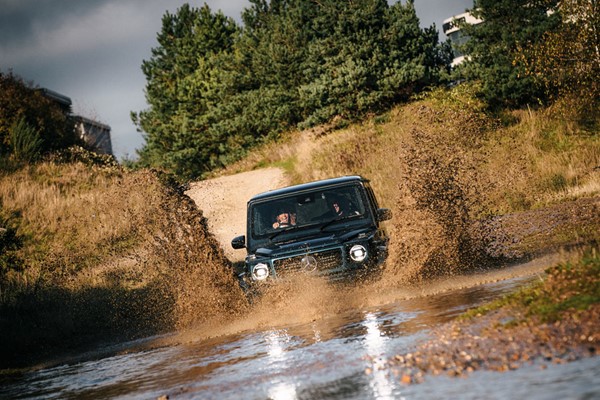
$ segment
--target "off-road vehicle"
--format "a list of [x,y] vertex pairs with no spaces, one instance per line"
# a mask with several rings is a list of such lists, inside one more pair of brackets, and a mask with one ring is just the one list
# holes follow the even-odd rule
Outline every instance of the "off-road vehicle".
[[391,210],[380,207],[368,180],[360,176],[346,176],[282,188],[259,194],[251,198],[247,204],[247,234],[232,239],[232,248],[237,249],[247,248],[247,254],[244,267],[239,276],[241,287],[248,291],[260,284],[302,273],[325,275],[332,281],[351,280],[370,274],[379,269],[387,256],[389,238],[379,223],[391,218]]

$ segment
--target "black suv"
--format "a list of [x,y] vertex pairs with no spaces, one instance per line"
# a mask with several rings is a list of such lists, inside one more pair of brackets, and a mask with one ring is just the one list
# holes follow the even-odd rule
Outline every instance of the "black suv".
[[247,248],[244,270],[239,276],[242,287],[247,290],[259,283],[300,273],[314,273],[327,276],[335,281],[368,274],[383,263],[387,256],[388,236],[380,226],[380,222],[391,219],[390,209],[380,208],[368,180],[359,176],[345,176],[292,186],[259,194],[249,200],[247,206],[247,234],[232,239],[232,247],[236,249]]

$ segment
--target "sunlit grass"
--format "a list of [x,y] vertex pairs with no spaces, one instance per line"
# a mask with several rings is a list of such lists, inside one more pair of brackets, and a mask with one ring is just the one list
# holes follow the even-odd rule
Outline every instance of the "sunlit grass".
[[276,143],[268,143],[250,153],[248,157],[221,173],[237,172],[267,165],[285,165],[285,169],[295,183],[348,174],[361,174],[372,180],[382,199],[389,203],[398,200],[398,187],[406,176],[402,160],[403,154],[415,133],[424,132],[437,141],[425,144],[432,147],[422,149],[442,159],[460,158],[466,169],[471,169],[479,187],[481,206],[475,213],[499,214],[538,207],[564,200],[600,194],[600,137],[596,124],[581,124],[564,116],[565,103],[552,108],[530,109],[508,111],[498,114],[487,114],[483,103],[473,95],[474,91],[467,85],[450,90],[439,89],[409,104],[398,107],[385,114],[345,128],[324,132],[306,131],[289,133]]
[[[462,315],[460,319],[468,319],[485,314],[504,307],[510,307],[518,310],[518,314],[527,318],[532,317],[540,318],[542,322],[553,322],[560,318],[560,313],[568,311],[572,312],[586,310],[592,305],[600,302],[600,255],[597,249],[592,248],[573,260],[553,266],[547,269],[544,278],[514,293],[480,307],[470,310]],[[512,325],[519,321],[511,321]]]
[[146,222],[151,213],[153,193],[156,189],[155,185],[142,186],[132,191],[136,181],[133,175],[110,173],[78,163],[72,164],[56,164],[48,162],[29,167],[0,179],[0,195],[3,213],[18,220],[18,235],[28,238],[22,250],[23,260],[45,259],[43,263],[38,263],[42,273],[58,268],[77,270],[94,263],[118,249],[124,250],[130,245],[134,245],[137,226]]

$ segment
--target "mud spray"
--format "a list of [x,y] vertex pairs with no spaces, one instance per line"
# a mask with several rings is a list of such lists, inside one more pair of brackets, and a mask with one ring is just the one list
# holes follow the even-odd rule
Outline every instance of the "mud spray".
[[390,258],[384,280],[391,284],[401,284],[418,282],[436,277],[452,275],[477,270],[494,262],[485,252],[486,240],[480,235],[473,235],[470,215],[472,205],[480,203],[479,189],[474,183],[479,181],[469,173],[474,170],[468,163],[472,156],[465,154],[461,148],[452,148],[447,144],[438,143],[440,139],[421,131],[413,130],[410,139],[400,151],[399,166],[402,171],[402,178],[398,185],[398,197],[394,209]]
[[396,167],[402,171],[402,179],[396,185],[396,202],[392,205],[394,218],[386,224],[391,237],[390,255],[379,280],[341,286],[329,284],[325,279],[303,276],[265,287],[261,296],[250,306],[228,276],[224,272],[228,266],[210,267],[194,261],[182,260],[187,266],[176,278],[182,292],[178,296],[178,308],[181,331],[178,340],[195,340],[205,337],[258,329],[288,326],[321,320],[347,311],[382,305],[390,302],[426,296],[445,291],[502,279],[497,272],[482,273],[499,262],[486,251],[490,240],[473,230],[472,206],[482,203],[479,194],[482,185],[473,174],[473,154],[464,154],[464,146],[454,148],[448,143],[438,143],[439,138],[416,129],[400,150]]

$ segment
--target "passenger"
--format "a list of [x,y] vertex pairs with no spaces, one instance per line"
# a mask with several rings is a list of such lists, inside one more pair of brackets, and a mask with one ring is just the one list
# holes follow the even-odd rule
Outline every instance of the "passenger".
[[329,199],[330,211],[329,216],[334,217],[342,217],[352,215],[357,215],[360,213],[357,211],[352,211],[351,208],[346,200],[335,196]]

